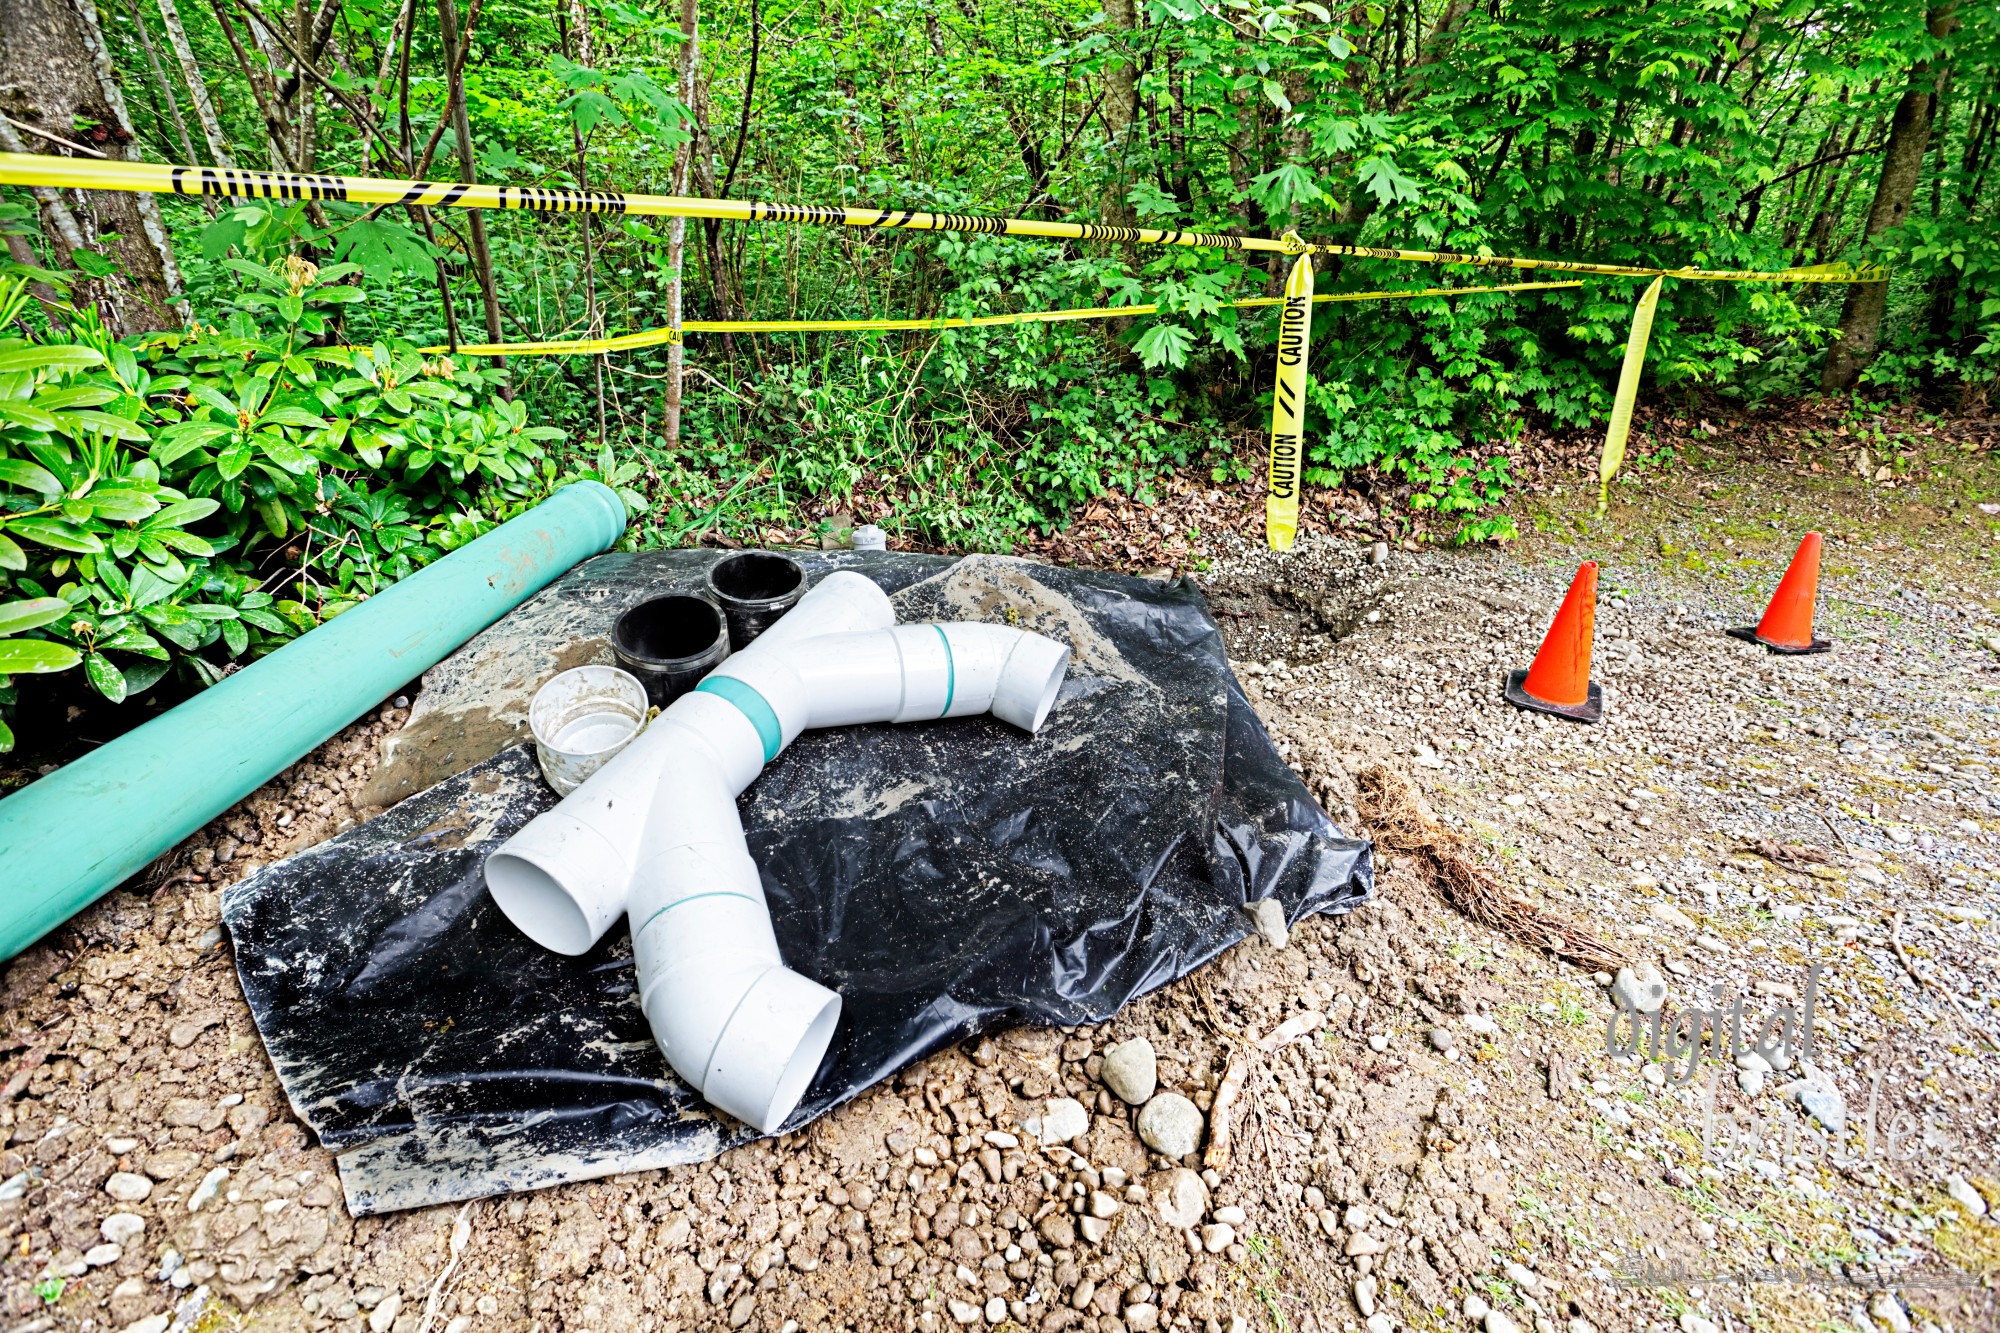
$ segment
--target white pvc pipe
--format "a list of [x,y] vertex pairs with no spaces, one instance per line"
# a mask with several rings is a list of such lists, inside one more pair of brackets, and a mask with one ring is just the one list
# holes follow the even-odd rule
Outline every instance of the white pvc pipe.
[[756,865],[748,853],[735,799],[782,749],[807,728],[969,716],[988,712],[1033,734],[1046,718],[1066,672],[1070,648],[1032,632],[976,623],[897,625],[887,594],[864,576],[842,570],[828,576],[747,648],[731,657],[558,806],[528,824],[489,858],[484,871],[495,902],[519,929],[545,947],[571,955],[588,951],[622,915],[629,916],[642,1006],[669,1064],[713,1105],[769,1133],[795,1109],[829,1045],[841,1008],[838,994],[788,969],[780,956]]

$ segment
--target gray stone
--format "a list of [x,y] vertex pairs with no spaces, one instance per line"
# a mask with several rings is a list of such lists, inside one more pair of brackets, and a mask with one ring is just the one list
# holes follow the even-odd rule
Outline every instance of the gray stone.
[[1657,968],[1646,962],[1636,971],[1630,967],[1620,968],[1611,986],[1614,1001],[1622,1008],[1648,1014],[1659,1011],[1667,996],[1667,984]]
[[1516,1325],[1498,1309],[1489,1309],[1484,1312],[1483,1321],[1484,1333],[1517,1333]]
[[142,1216],[128,1212],[115,1212],[106,1217],[100,1225],[100,1234],[107,1243],[120,1246],[127,1245],[146,1230],[146,1221]]
[[1440,1027],[1431,1029],[1428,1035],[1429,1044],[1438,1052],[1446,1052],[1452,1050],[1455,1046],[1455,1040],[1453,1035],[1448,1029]]
[[1869,1308],[1869,1312],[1875,1321],[1888,1327],[1892,1333],[1911,1333],[1912,1326],[1907,1313],[1894,1293],[1885,1291],[1877,1295]]
[[1202,1112],[1186,1097],[1171,1092],[1154,1095],[1142,1108],[1137,1118],[1137,1133],[1147,1146],[1168,1157],[1184,1158],[1198,1150],[1205,1122]]
[[1130,1105],[1143,1105],[1157,1092],[1157,1057],[1152,1044],[1144,1038],[1136,1039],[1108,1047],[1104,1052],[1100,1078],[1112,1092]]
[[1981,1193],[1961,1177],[1955,1174],[1947,1178],[1946,1186],[1948,1195],[1955,1201],[1976,1217],[1983,1216],[1988,1212],[1988,1205]]
[[1042,1117],[1030,1120],[1025,1128],[1043,1145],[1069,1142],[1087,1133],[1090,1127],[1090,1116],[1081,1103],[1072,1098],[1055,1098],[1047,1103]]
[[1847,1114],[1844,1098],[1832,1081],[1808,1062],[1800,1062],[1806,1077],[1791,1084],[1785,1090],[1811,1117],[1832,1133],[1838,1135],[1844,1131]]
[[120,1202],[133,1203],[144,1201],[152,1192],[153,1182],[145,1176],[129,1172],[116,1172],[105,1181],[104,1189],[111,1198]]
[[1289,941],[1289,932],[1282,903],[1275,899],[1265,898],[1244,905],[1243,910],[1250,918],[1261,937],[1274,949],[1284,949]]
[[1185,1168],[1174,1168],[1153,1176],[1148,1183],[1156,1214],[1165,1225],[1175,1230],[1184,1231],[1198,1225],[1207,1209],[1208,1189],[1196,1172]]

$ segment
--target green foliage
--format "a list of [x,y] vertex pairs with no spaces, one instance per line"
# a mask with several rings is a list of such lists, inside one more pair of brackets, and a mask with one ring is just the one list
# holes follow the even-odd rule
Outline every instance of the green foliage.
[[[310,345],[333,313],[363,298],[352,264],[320,269],[296,257],[269,267],[230,257],[225,263],[243,284],[225,329],[197,324],[184,332],[113,340],[88,310],[66,310],[67,340],[0,339],[0,690],[0,705],[14,703],[11,676],[82,669],[90,685],[113,703],[147,691],[177,665],[203,684],[310,628],[531,504],[571,477],[547,451],[565,432],[529,423],[528,407],[495,396],[495,373],[386,342],[347,350]],[[16,321],[27,303],[25,276],[0,281],[0,327]]]
[[[1589,0],[1395,0],[1342,8],[1299,0],[1147,0],[1132,31],[1081,1],[703,6],[699,95],[677,82],[684,45],[672,6],[522,6],[495,0],[473,17],[464,75],[476,168],[488,181],[666,191],[679,153],[695,156],[689,191],[776,200],[1076,219],[1649,265],[1764,268],[1869,257],[1895,265],[1888,320],[1862,391],[1982,399],[2000,372],[2000,228],[1995,217],[2000,9],[1958,5],[1958,28],[1933,34],[1929,2],[1830,9],[1807,1],[1675,0],[1630,7]],[[1223,440],[1253,438],[1267,420],[1276,318],[1223,303],[1275,292],[1284,265],[1217,252],[692,221],[686,226],[688,317],[857,318],[1154,302],[1158,314],[1128,321],[909,335],[696,336],[681,436],[670,450],[660,440],[662,354],[513,362],[508,372],[528,419],[585,433],[655,505],[646,540],[802,521],[806,506],[866,501],[917,537],[952,545],[1004,545],[1110,486],[1141,492],[1162,469],[1199,458],[1220,481],[1251,466]],[[1377,480],[1407,496],[1428,528],[1469,541],[1507,535],[1492,509],[1512,485],[1528,433],[1602,424],[1638,285],[1595,277],[1573,291],[1316,308],[1307,427],[1309,481]],[[297,303],[304,345],[425,346],[484,328],[463,214],[258,200],[208,216],[192,201],[165,201],[198,319],[214,330],[277,329]],[[343,96],[321,100],[312,136],[288,126],[317,171],[453,176],[439,35],[428,9],[401,50],[395,0],[348,0],[322,70]],[[541,339],[660,326],[672,274],[664,221],[488,213],[507,336]],[[1845,289],[1674,283],[1654,325],[1647,391],[1760,400],[1812,389]],[[349,442],[357,493],[438,485],[413,458],[457,460],[472,485],[539,485],[486,437],[436,425],[374,461]],[[1940,89],[1916,203],[1895,227],[1865,234],[1888,125],[1909,89]],[[184,14],[239,161],[263,166],[268,128],[213,13]],[[252,423],[236,454],[292,532],[300,506],[260,437],[273,434],[315,457],[314,478],[346,474],[303,443],[314,427]],[[1489,281],[1497,276],[1358,258],[1321,264],[1322,293]],[[312,303],[245,274],[291,257],[360,270]],[[319,380],[298,409],[370,439],[398,408],[318,404]],[[112,25],[113,55],[140,96],[152,68],[126,25]],[[185,156],[168,114],[139,124],[151,157]]]

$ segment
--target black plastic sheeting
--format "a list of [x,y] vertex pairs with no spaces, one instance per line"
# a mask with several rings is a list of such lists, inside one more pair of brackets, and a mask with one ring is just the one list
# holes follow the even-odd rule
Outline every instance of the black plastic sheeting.
[[[857,568],[895,594],[901,620],[980,619],[1016,624],[1069,640],[1077,652],[1056,708],[1036,738],[987,718],[806,733],[744,795],[744,822],[788,964],[842,993],[845,1007],[833,1046],[788,1129],[801,1126],[925,1055],[979,1032],[1017,1025],[1088,1025],[1213,958],[1249,933],[1244,902],[1275,896],[1289,918],[1355,908],[1373,891],[1368,844],[1343,838],[1276,752],[1228,668],[1220,635],[1195,587],[990,558],[842,555],[804,557],[810,575]],[[293,1108],[338,1156],[351,1211],[361,1215],[711,1158],[756,1132],[711,1110],[667,1068],[638,1006],[624,928],[578,959],[543,951],[511,928],[483,888],[484,856],[553,801],[528,747],[516,745],[400,804],[382,816],[233,887],[223,904],[245,993]],[[599,557],[540,595],[552,601],[521,622],[604,634],[620,609],[641,598],[696,585],[715,552],[656,552]],[[509,649],[507,621],[462,651]]]

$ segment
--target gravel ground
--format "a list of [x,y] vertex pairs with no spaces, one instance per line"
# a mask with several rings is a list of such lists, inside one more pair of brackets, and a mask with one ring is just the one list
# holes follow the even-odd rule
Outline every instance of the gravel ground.
[[[327,1155],[290,1116],[249,1021],[217,922],[222,886],[355,820],[395,706],[357,725],[196,837],[139,892],[118,892],[9,966],[0,993],[8,1046],[0,1106],[0,1317],[14,1330],[341,1329],[345,1333],[745,1328],[1317,1329],[1732,1333],[1738,1329],[1982,1330],[2000,1326],[2000,1122],[2000,946],[1995,752],[2000,750],[2000,627],[1990,459],[1914,489],[1825,480],[1770,463],[1723,463],[1655,485],[1602,525],[1526,506],[1523,541],[1503,551],[1405,552],[1317,536],[1283,559],[1223,536],[1199,572],[1267,725],[1336,815],[1352,822],[1352,775],[1373,761],[1407,771],[1510,891],[1592,930],[1665,982],[1668,1010],[1813,1004],[1813,1044],[1767,1074],[1705,1060],[1678,1086],[1663,1063],[1608,1052],[1606,982],[1464,920],[1394,857],[1369,908],[1244,947],[1093,1030],[1013,1032],[936,1057],[802,1133],[689,1167],[378,1219],[348,1217]],[[1526,664],[1577,559],[1604,561],[1597,662],[1609,715],[1594,729],[1522,713],[1497,698],[1502,671]],[[1718,632],[1749,620],[1809,521],[1829,529],[1823,656],[1779,659]],[[1170,1159],[1170,1123],[1206,1121],[1207,1147]]]

